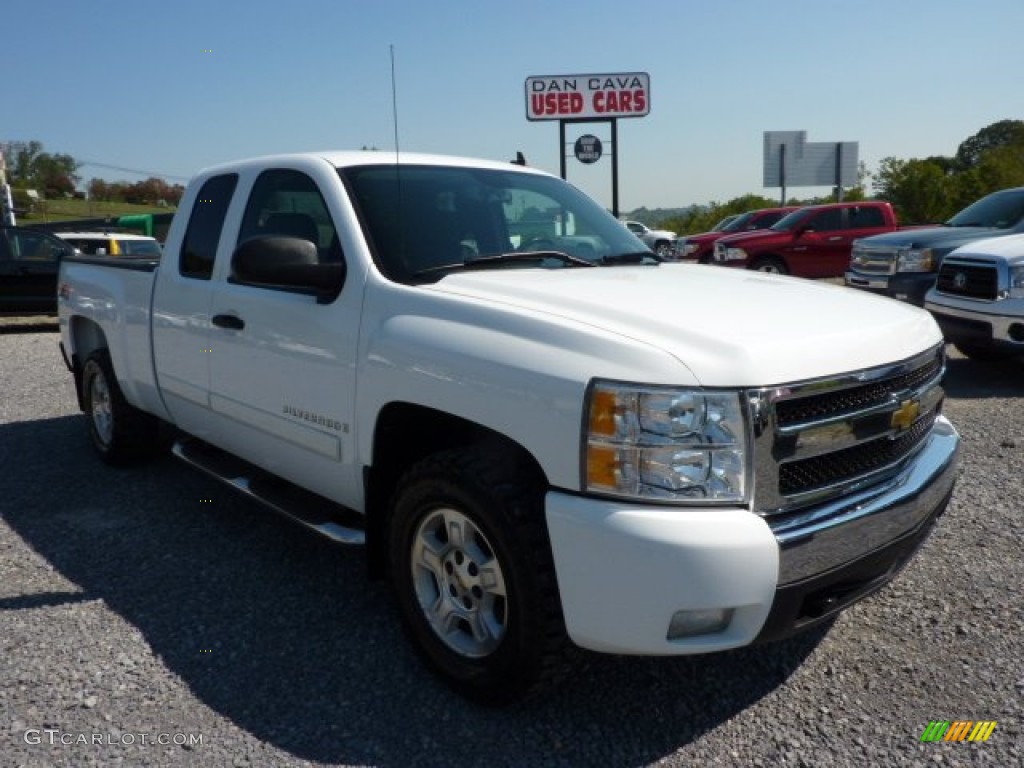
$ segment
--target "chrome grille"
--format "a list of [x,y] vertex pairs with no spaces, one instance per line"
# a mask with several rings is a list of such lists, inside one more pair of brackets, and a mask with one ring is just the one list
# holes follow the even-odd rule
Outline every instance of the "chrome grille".
[[886,275],[895,274],[898,251],[894,248],[887,246],[872,246],[855,243],[851,253],[851,268],[858,272],[866,274],[882,274]]
[[911,428],[896,438],[881,437],[830,454],[782,464],[779,473],[779,491],[784,496],[802,494],[842,482],[862,477],[899,461],[912,452],[929,433],[938,414],[937,409],[933,409],[923,417],[917,420]]
[[939,356],[935,356],[926,365],[891,378],[838,391],[791,400],[780,400],[776,406],[777,423],[780,427],[847,414],[887,402],[893,393],[915,389],[936,376],[943,364]]
[[944,395],[940,382],[946,366],[942,344],[909,360],[879,368],[854,372],[824,380],[800,383],[747,393],[751,404],[755,446],[755,510],[767,516],[790,512],[862,488],[893,474],[926,441],[941,410]]

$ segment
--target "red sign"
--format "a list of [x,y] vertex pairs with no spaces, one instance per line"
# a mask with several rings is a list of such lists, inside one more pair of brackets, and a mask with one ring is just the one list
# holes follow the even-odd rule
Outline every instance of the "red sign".
[[650,86],[648,73],[621,73],[560,76],[533,76],[526,79],[526,110],[528,120],[579,119],[593,119],[646,116],[650,110]]

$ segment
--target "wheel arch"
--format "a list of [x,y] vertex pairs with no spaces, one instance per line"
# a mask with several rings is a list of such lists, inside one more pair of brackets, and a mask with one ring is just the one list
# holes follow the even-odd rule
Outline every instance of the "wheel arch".
[[79,408],[84,411],[84,396],[82,384],[82,373],[85,362],[95,351],[110,348],[105,334],[100,325],[91,319],[80,316],[73,316],[69,322],[69,338],[71,346],[71,361],[76,392]]
[[756,265],[765,261],[775,261],[780,263],[784,268],[788,274],[791,274],[791,268],[785,256],[780,253],[772,252],[768,252],[749,258],[747,268],[751,270],[756,270]]
[[401,476],[415,464],[429,455],[454,448],[468,448],[498,454],[517,471],[528,473],[545,486],[549,483],[540,463],[522,444],[493,429],[450,413],[408,402],[391,402],[381,410],[375,423],[371,464],[363,468],[366,505],[367,551],[369,571],[372,578],[383,578],[387,571],[387,532],[392,494]]

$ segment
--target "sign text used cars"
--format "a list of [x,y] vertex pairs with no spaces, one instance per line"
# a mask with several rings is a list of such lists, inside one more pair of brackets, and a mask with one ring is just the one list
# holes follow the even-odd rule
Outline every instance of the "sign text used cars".
[[528,120],[576,119],[595,119],[625,117],[639,117],[647,115],[650,109],[650,91],[649,74],[636,72],[632,73],[555,76],[533,76],[526,79],[526,107]]

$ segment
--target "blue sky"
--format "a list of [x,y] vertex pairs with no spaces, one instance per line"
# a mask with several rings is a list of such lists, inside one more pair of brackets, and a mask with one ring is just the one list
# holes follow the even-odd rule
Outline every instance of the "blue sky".
[[[548,2],[325,0],[123,2],[119,0],[35,0],[8,4],[0,11],[5,69],[0,141],[40,139],[48,151],[68,153],[85,162],[150,171],[182,181],[207,165],[258,153],[370,147],[394,151],[390,47],[395,46],[400,149],[508,160],[521,150],[530,164],[559,173],[558,123],[526,121],[524,80],[529,76],[642,71],[651,75],[651,108],[648,117],[619,120],[620,209],[667,207],[726,200],[749,192],[775,197],[779,190],[762,187],[763,131],[806,130],[808,142],[858,141],[861,158],[873,172],[881,158],[952,155],[961,141],[999,119],[1022,119],[1024,0],[815,0],[704,0]],[[607,206],[611,204],[610,159],[585,167],[570,157],[567,177]],[[83,165],[82,178],[144,179],[97,165]],[[569,126],[568,139],[587,132],[609,140],[607,125]],[[791,187],[791,194],[821,194],[822,189]]]

